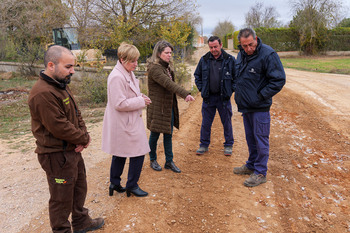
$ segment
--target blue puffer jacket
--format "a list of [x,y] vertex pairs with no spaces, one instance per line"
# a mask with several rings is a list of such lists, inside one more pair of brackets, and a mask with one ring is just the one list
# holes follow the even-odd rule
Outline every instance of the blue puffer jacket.
[[[235,58],[231,55],[222,50],[221,49],[223,57],[220,88],[221,90],[220,94],[224,100],[229,100],[231,97],[234,90]],[[201,93],[203,101],[207,102],[209,95],[209,85],[210,63],[210,58],[211,54],[212,53],[208,52],[201,58],[194,73],[196,86]]]
[[254,54],[249,56],[247,55],[241,46],[239,46],[240,51],[237,57],[236,69],[235,92],[235,101],[238,107],[238,111],[243,113],[250,112],[260,112],[269,111],[272,104],[272,97],[280,91],[286,82],[286,76],[281,62],[277,54],[270,46],[263,44],[258,37],[258,44]]

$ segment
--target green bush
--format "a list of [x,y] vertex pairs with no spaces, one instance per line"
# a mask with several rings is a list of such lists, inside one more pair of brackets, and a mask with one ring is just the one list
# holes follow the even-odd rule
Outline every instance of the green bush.
[[234,49],[237,49],[238,51],[239,40],[238,42],[238,37],[239,31],[235,31],[233,34],[234,44]]
[[224,48],[228,48],[229,47],[228,44],[228,39],[232,39],[233,38],[233,34],[231,33],[229,33],[225,35],[222,43]]
[[35,41],[27,41],[22,43],[22,47],[19,48],[18,55],[18,60],[21,64],[20,71],[21,74],[25,76],[33,76],[37,75],[34,69],[34,64],[43,64],[44,54],[44,45],[40,44]]
[[5,59],[8,60],[13,61],[17,59],[18,57],[17,50],[16,52],[16,47],[15,43],[11,40],[9,40],[6,42],[5,53]]
[[7,36],[3,35],[1,36],[0,37],[0,59],[2,60],[11,61],[15,61],[18,57],[18,56],[15,43]]
[[190,80],[191,76],[191,74],[189,72],[186,64],[181,62],[176,64],[175,73],[175,80],[179,85],[184,84]]
[[83,77],[78,88],[78,94],[80,102],[83,104],[94,103],[92,104],[106,103],[107,101],[107,81],[108,75],[105,73],[101,72],[94,75],[96,76],[90,77],[92,76],[87,76]]
[[199,91],[196,85],[193,85],[191,89],[191,95],[194,96],[199,92]]

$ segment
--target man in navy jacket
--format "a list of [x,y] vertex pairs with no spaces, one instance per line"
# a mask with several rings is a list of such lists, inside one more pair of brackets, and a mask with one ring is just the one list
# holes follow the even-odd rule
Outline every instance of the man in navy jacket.
[[227,53],[222,48],[222,44],[220,38],[216,36],[211,36],[208,41],[210,51],[201,58],[194,73],[196,86],[201,93],[203,99],[202,110],[202,121],[200,137],[200,147],[196,152],[197,155],[201,155],[208,151],[208,148],[210,143],[211,127],[217,110],[218,110],[222,124],[223,124],[225,141],[224,144],[224,154],[229,157],[232,153],[232,146],[234,142],[232,130],[232,124],[231,120],[232,116],[232,108],[230,100],[234,89],[235,61],[235,58]]
[[272,97],[280,91],[284,85],[286,80],[284,69],[277,53],[270,47],[262,43],[260,39],[256,35],[255,31],[249,28],[245,28],[239,31],[238,38],[240,45],[240,51],[237,57],[235,91],[235,101],[238,107],[238,111],[242,113],[247,143],[249,150],[249,158],[245,165],[234,168],[233,172],[240,175],[249,174],[249,178],[245,180],[244,185],[249,187],[253,187],[266,182],[267,164],[269,156],[270,113],[270,108],[272,104]]

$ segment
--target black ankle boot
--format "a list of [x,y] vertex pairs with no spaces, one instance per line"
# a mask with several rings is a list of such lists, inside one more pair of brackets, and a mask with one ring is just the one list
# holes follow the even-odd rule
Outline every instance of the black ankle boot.
[[130,195],[132,194],[138,197],[143,197],[148,195],[149,194],[141,189],[142,188],[137,187],[132,189],[128,189],[126,190],[127,196],[128,197],[132,196]]
[[161,166],[158,164],[156,160],[151,160],[150,162],[150,166],[153,170],[160,171],[162,170]]
[[109,196],[113,196],[113,194],[114,190],[118,192],[118,193],[122,193],[126,191],[125,187],[123,187],[119,184],[120,185],[115,185],[111,183],[109,187]]
[[169,162],[166,162],[164,168],[166,169],[170,169],[174,172],[177,173],[181,173],[181,170],[177,167],[173,161]]

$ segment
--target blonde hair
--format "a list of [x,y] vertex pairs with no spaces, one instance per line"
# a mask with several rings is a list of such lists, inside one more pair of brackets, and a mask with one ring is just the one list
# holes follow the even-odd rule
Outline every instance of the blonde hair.
[[[153,50],[153,54],[152,55],[147,61],[148,65],[155,63],[159,63],[160,59],[161,52],[162,53],[165,49],[165,48],[169,47],[172,51],[174,50],[173,46],[168,42],[166,40],[162,40],[157,42]],[[170,66],[172,66],[172,60],[170,60]]]
[[136,61],[140,57],[140,53],[136,46],[129,44],[125,42],[122,42],[119,47],[118,50],[117,55],[120,62],[122,58],[126,63]]

